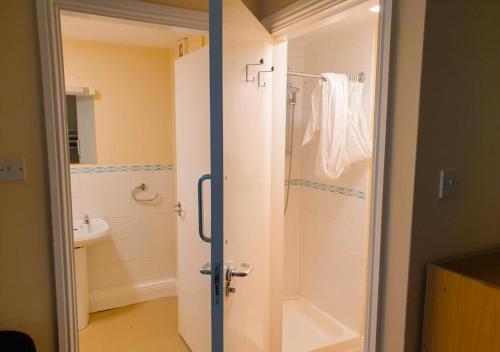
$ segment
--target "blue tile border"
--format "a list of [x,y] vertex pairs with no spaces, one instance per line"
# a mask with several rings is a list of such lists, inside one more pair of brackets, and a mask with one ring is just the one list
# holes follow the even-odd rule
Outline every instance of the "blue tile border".
[[300,179],[291,179],[290,184],[293,186],[301,186],[315,189],[330,192],[341,194],[347,196],[355,197],[361,199],[366,199],[366,192],[338,186],[330,185],[308,180]]
[[158,171],[173,170],[175,165],[169,164],[156,164],[154,165],[121,165],[99,166],[88,166],[90,167],[82,166],[71,166],[70,169],[71,174],[79,174],[102,173],[127,172],[134,171]]

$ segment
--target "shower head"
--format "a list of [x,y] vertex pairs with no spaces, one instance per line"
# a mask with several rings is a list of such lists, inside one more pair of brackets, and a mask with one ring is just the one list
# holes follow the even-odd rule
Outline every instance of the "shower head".
[[300,89],[294,86],[290,85],[288,87],[288,103],[292,105],[295,105],[296,103],[296,96]]

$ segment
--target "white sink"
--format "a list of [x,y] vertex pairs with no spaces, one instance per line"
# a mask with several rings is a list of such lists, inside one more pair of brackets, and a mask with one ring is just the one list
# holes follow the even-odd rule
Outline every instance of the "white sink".
[[74,248],[78,248],[96,244],[106,240],[109,234],[109,230],[110,228],[108,224],[104,219],[98,218],[93,218],[89,220],[89,224],[85,224],[83,220],[79,220],[75,221],[73,225],[74,229],[73,233],[74,239]]

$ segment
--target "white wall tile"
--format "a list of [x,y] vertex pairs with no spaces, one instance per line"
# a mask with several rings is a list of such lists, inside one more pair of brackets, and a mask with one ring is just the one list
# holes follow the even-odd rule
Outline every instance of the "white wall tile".
[[110,195],[106,196],[107,216],[110,217],[126,217],[134,215],[134,208],[133,210],[134,205],[130,195],[117,194],[119,195]]
[[71,190],[71,196],[74,198],[78,198],[83,196],[82,178],[83,174],[71,174],[70,176]]
[[133,217],[113,217],[115,218],[107,217],[106,220],[110,227],[110,236],[111,240],[118,240],[123,239],[130,238],[134,237],[133,228]]
[[107,215],[107,211],[106,196],[93,196],[89,197],[82,197],[82,211],[84,215],[87,214],[91,218],[105,218]]
[[[91,290],[123,284],[137,284],[149,280],[175,277],[176,270],[175,255],[175,222],[173,210],[174,184],[173,171],[133,171],[102,173],[71,174],[73,214],[74,219],[81,219],[85,213],[92,217],[104,217],[110,226],[110,235],[108,241],[88,248],[89,284]],[[143,192],[137,196],[146,197],[153,193],[159,192],[160,200],[152,204],[134,202],[130,192],[141,183],[147,183],[149,192]]]

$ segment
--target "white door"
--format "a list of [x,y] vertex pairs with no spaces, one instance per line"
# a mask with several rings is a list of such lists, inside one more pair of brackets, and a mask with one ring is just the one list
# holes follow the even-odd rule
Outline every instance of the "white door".
[[[271,70],[273,59],[273,40],[261,24],[239,0],[211,1],[211,21],[219,21],[222,8],[222,32],[218,28],[219,38],[211,31],[210,73],[211,93],[209,98],[208,49],[193,53],[177,61],[175,70],[176,92],[177,196],[184,210],[183,217],[178,217],[178,269],[179,331],[193,351],[238,352],[279,351],[274,341],[281,341],[281,295],[271,291],[272,281],[281,274],[273,274],[271,248],[275,237],[283,235],[271,230],[274,220],[283,216],[282,207],[272,205],[276,199],[282,200],[283,177],[273,178],[275,168],[283,171],[284,165],[276,166],[274,156],[276,141],[272,135],[277,133],[272,112],[272,86],[273,74]],[[212,224],[205,213],[204,233],[211,237],[211,244],[204,241],[199,237],[196,187],[199,177],[211,171],[212,175],[211,194]],[[205,267],[210,275],[200,275],[200,267],[211,259],[211,266]],[[204,197],[204,209],[210,208],[208,193]],[[262,58],[264,64],[248,66],[248,73],[245,65],[258,63]],[[279,142],[284,144],[284,128]],[[222,69],[216,63],[222,57]],[[286,72],[286,68],[280,67],[281,72]],[[222,86],[216,83],[222,78]],[[215,7],[219,14],[212,12]],[[219,45],[222,39],[222,52]]]
[[[182,211],[181,215],[177,217],[177,264],[177,281],[179,324],[179,332],[193,352],[211,351],[210,296],[210,277],[201,275],[199,270],[202,265],[210,260],[210,244],[202,241],[198,235],[197,183],[200,176],[210,172],[210,134],[209,93],[209,50],[207,46],[175,61],[175,98],[176,120],[176,161],[177,183],[177,200],[181,203]],[[209,210],[210,206],[209,192],[205,192],[205,209]],[[210,230],[210,216],[205,213],[205,228]]]
[[[281,312],[273,309],[273,304],[282,304],[271,300],[271,282],[272,278],[271,257],[271,231],[272,169],[273,135],[272,106],[273,72],[269,72],[273,64],[273,40],[269,33],[240,0],[223,0],[222,16],[223,84],[223,123],[224,227],[223,231],[224,249],[224,260],[227,270],[234,270],[230,283],[231,290],[224,291],[224,352],[254,352],[271,350],[271,335],[281,336],[281,325],[272,324],[273,314]],[[247,75],[246,65],[259,63],[262,58],[263,64],[249,66]],[[283,217],[282,213],[274,215]],[[228,276],[226,271],[226,285]]]

